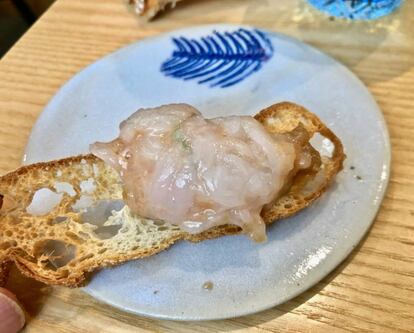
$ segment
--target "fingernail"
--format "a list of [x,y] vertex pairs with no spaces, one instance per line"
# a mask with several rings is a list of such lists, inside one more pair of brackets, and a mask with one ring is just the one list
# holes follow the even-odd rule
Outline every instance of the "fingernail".
[[18,303],[16,297],[12,293],[5,289],[0,288],[0,333],[15,333],[19,331],[23,328],[25,321],[25,317],[24,313],[22,309]]

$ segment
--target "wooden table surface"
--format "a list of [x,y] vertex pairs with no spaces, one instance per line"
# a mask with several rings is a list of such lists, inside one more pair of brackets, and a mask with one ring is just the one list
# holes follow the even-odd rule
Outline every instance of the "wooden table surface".
[[288,34],[317,47],[341,61],[360,77],[375,97],[385,116],[389,128],[392,144],[392,168],[391,179],[386,196],[372,229],[350,256],[332,273],[314,287],[296,298],[278,307],[253,315],[227,320],[189,323],[150,319],[125,313],[95,300],[80,290],[45,286],[27,279],[14,272],[8,287],[17,294],[26,308],[29,318],[25,332],[192,332],[196,331],[207,332],[247,331],[260,332],[344,332],[414,332],[414,69],[414,1],[407,0],[400,11],[384,19],[371,22],[346,22],[330,19],[310,8],[304,0],[275,1],[269,0],[187,0],[150,23],[140,22],[127,7],[125,0],[58,0],[0,61],[0,173],[5,173],[20,165],[24,148],[32,126],[46,104],[60,86],[82,68],[106,54],[126,44],[173,29],[197,24],[222,22],[250,24]]

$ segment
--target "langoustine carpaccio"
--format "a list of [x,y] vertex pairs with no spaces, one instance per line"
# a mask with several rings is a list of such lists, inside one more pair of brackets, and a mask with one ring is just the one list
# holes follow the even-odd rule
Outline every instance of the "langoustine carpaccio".
[[102,159],[119,173],[123,182],[125,201],[133,213],[143,217],[160,220],[173,224],[190,233],[199,233],[215,226],[226,224],[233,224],[241,227],[243,231],[256,241],[266,240],[265,224],[260,215],[263,206],[275,200],[281,193],[291,177],[297,170],[309,167],[310,157],[297,141],[284,135],[271,135],[257,120],[249,116],[234,116],[205,119],[199,111],[187,104],[171,104],[156,108],[139,110],[120,124],[120,136],[107,144],[98,142],[91,146],[91,152]]

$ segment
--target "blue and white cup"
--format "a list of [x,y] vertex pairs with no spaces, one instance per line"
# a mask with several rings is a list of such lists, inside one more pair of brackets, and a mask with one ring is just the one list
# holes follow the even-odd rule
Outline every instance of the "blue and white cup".
[[308,0],[311,5],[324,12],[332,16],[354,20],[366,20],[375,19],[389,14],[401,6],[402,0]]

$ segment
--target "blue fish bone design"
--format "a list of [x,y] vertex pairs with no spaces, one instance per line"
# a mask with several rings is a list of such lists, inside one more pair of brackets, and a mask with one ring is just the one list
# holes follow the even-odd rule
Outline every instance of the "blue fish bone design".
[[207,84],[211,87],[219,87],[223,88],[232,86],[240,82],[248,77],[255,72],[262,68],[263,64],[273,56],[273,46],[266,32],[255,29],[250,30],[242,28],[232,32],[222,32],[214,31],[211,35],[203,37],[197,40],[187,38],[182,36],[171,38],[176,47],[170,58],[165,61],[161,66],[161,72],[168,76],[185,80],[196,80],[200,84]]

